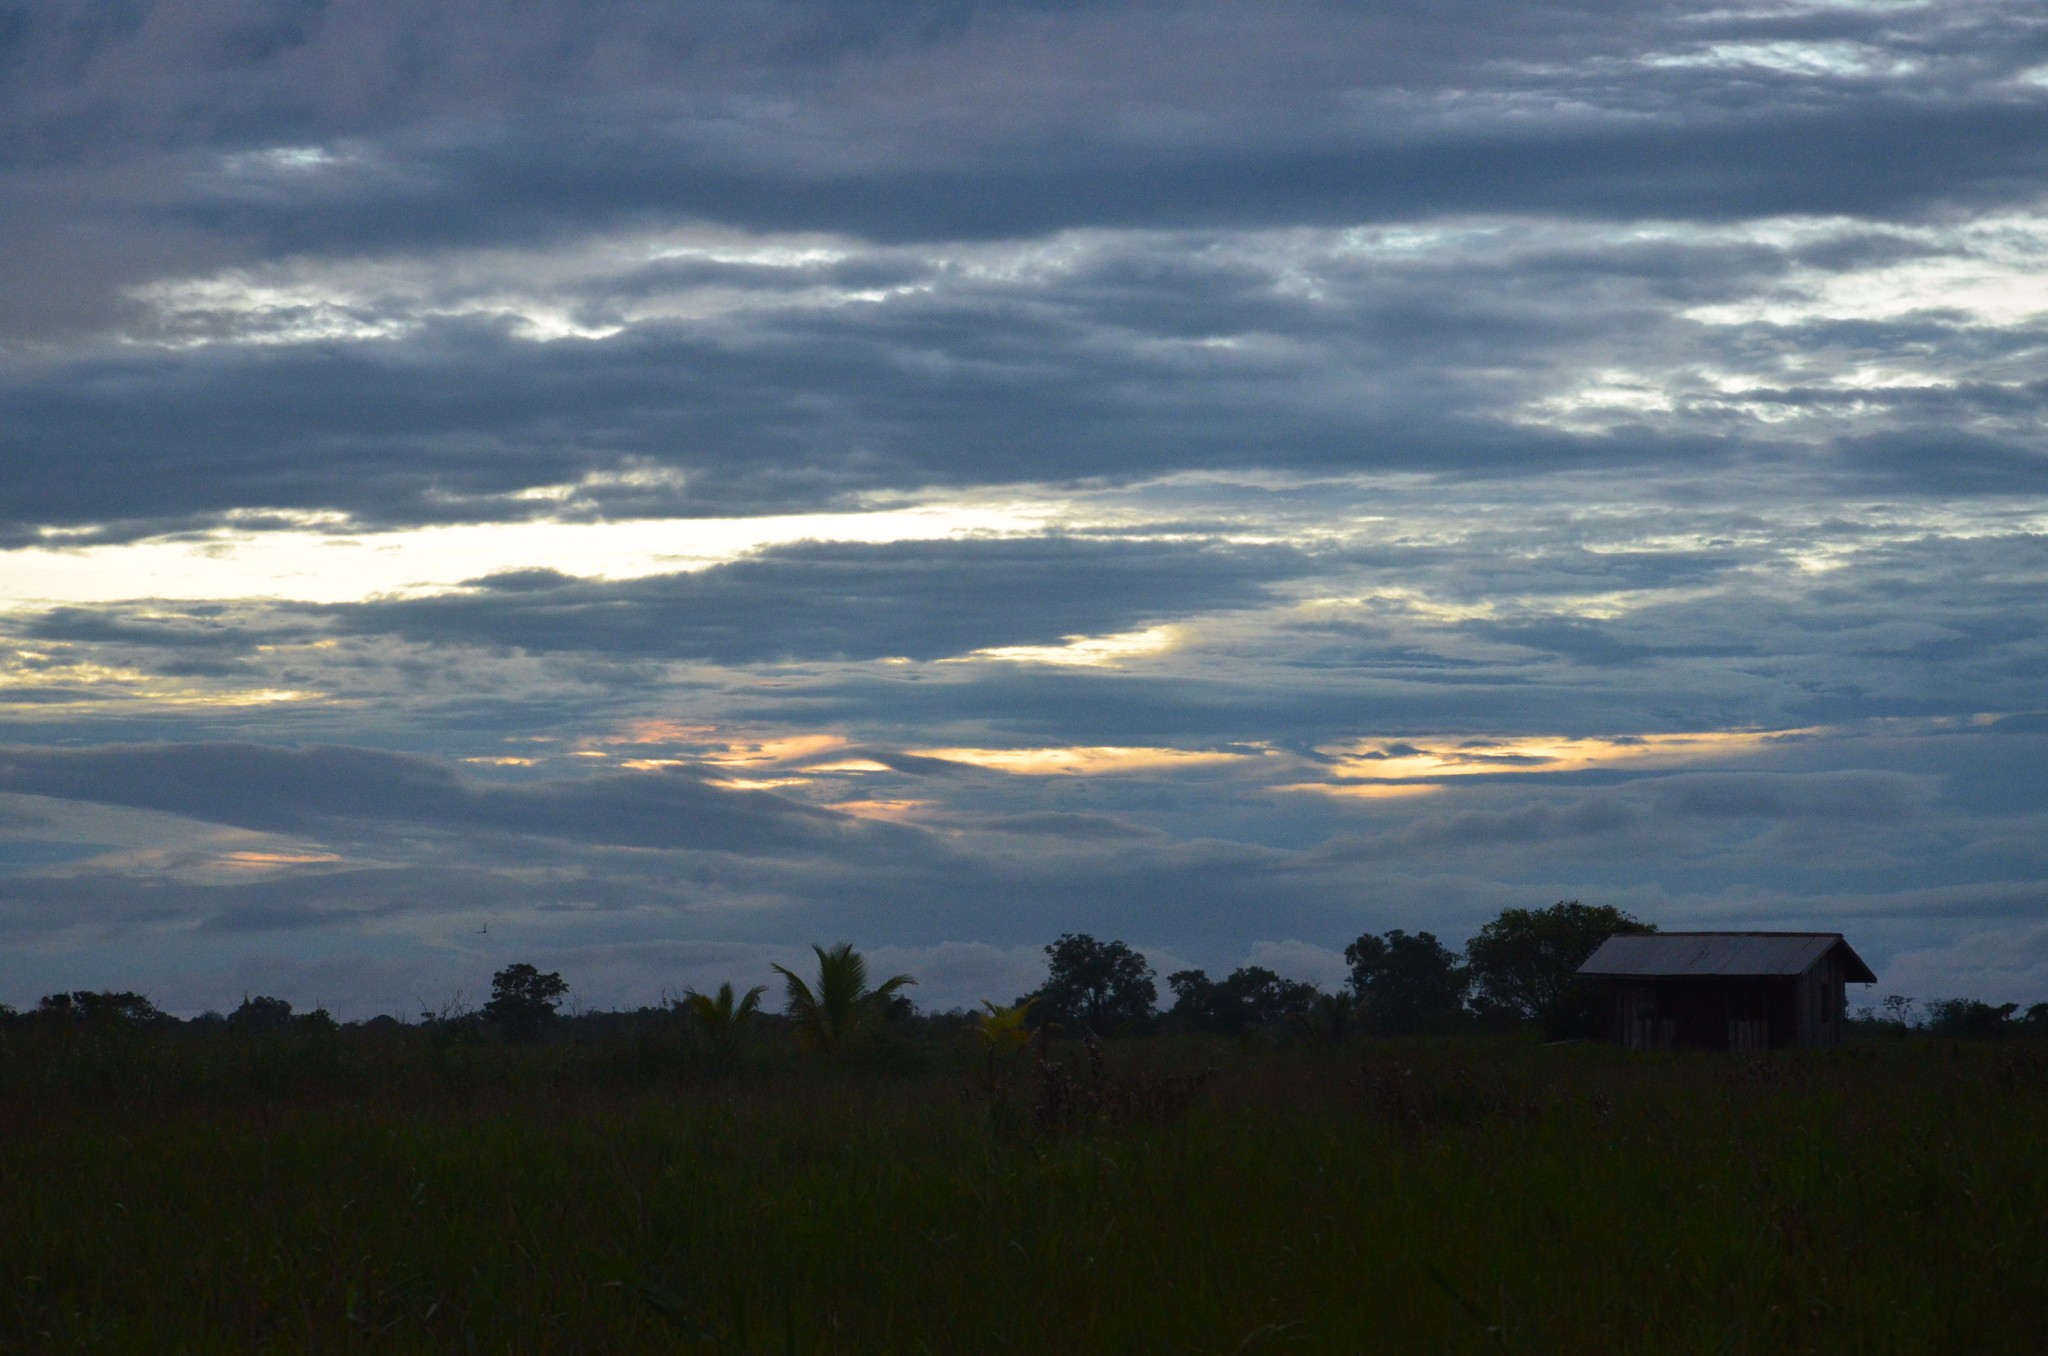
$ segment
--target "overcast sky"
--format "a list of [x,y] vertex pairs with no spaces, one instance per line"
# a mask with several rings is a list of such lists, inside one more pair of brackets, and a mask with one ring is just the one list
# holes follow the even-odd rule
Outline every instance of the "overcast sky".
[[2036,0],[1119,3],[401,3],[397,0],[8,0],[0,17],[0,1002],[71,988],[134,988],[185,1014],[266,992],[351,1017],[474,1001],[512,960],[560,970],[587,1007],[648,1003],[849,939],[941,1009],[1028,990],[1062,931],[1126,939],[1167,970],[1255,963],[1331,986],[1351,938],[1400,926],[1460,943],[1500,909],[1580,898],[1671,927],[1842,930],[1880,974],[1879,994],[2048,1000],[2048,15]]

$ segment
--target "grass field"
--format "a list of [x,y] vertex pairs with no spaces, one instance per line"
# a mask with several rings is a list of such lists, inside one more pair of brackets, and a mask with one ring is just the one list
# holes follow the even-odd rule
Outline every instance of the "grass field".
[[149,1351],[922,1352],[2034,1352],[2048,1337],[2048,1046],[1897,1040],[1804,1058],[1634,1057],[1604,1048],[1468,1039],[1323,1047],[1177,1038],[1111,1043],[1098,1074],[1080,1046],[1054,1046],[1064,1097],[1022,1056],[990,1087],[969,1038],[930,1037],[845,1068],[766,1042],[723,1066],[652,1039],[520,1047],[467,1044],[413,1031],[394,1036],[8,1036],[0,1046],[0,1349]]

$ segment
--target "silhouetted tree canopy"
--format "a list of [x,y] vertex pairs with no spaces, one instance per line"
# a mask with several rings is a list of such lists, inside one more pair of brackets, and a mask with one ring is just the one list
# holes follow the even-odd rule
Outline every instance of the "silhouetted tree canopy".
[[1285,979],[1263,967],[1241,967],[1220,981],[1211,981],[1203,970],[1183,970],[1167,977],[1176,999],[1171,1015],[1176,1023],[1193,1030],[1232,1034],[1306,1015],[1318,995],[1314,985]]
[[1085,934],[1065,934],[1044,949],[1050,962],[1047,980],[1036,993],[1030,1019],[1033,1024],[1056,1023],[1072,1030],[1086,1029],[1105,1036],[1122,1027],[1142,1025],[1152,1017],[1157,995],[1152,969],[1143,957],[1121,941],[1103,943]]
[[1351,968],[1351,989],[1358,999],[1361,1017],[1372,1030],[1383,1035],[1407,1035],[1447,1029],[1463,1016],[1471,976],[1457,956],[1428,931],[1410,935],[1397,928],[1379,936],[1364,934],[1345,948],[1345,958]]
[[482,1016],[502,1031],[509,1039],[522,1040],[534,1038],[552,1017],[569,987],[557,972],[542,973],[531,964],[517,963],[495,973],[493,980],[492,999],[482,1008]]
[[1474,1008],[1484,1017],[1513,1021],[1533,1021],[1550,1037],[1596,1036],[1604,1029],[1607,1014],[1600,987],[1577,977],[1576,970],[1609,935],[1655,933],[1656,928],[1612,907],[1562,901],[1546,909],[1506,909],[1467,943],[1467,954],[1475,993]]
[[172,1020],[145,997],[130,991],[74,991],[43,996],[36,1010],[38,1020],[47,1024],[114,1025],[156,1025]]
[[293,1007],[289,1001],[269,996],[244,997],[241,1004],[226,1019],[229,1025],[241,1030],[257,1032],[282,1030],[290,1026],[293,1019]]

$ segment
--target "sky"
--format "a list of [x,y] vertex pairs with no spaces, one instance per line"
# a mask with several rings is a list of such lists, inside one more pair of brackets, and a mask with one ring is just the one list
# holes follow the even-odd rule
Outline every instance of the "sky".
[[5,0],[0,16],[0,1002],[72,988],[133,988],[186,1015],[266,993],[351,1017],[472,1005],[514,960],[561,971],[581,1007],[651,1004],[849,939],[934,1009],[1016,998],[1062,932],[1126,939],[1167,972],[1255,964],[1334,987],[1351,938],[1398,927],[1459,944],[1501,910],[1577,898],[1673,928],[1842,931],[1881,977],[1869,994],[2048,1001],[2048,15],[2035,0],[1021,2]]

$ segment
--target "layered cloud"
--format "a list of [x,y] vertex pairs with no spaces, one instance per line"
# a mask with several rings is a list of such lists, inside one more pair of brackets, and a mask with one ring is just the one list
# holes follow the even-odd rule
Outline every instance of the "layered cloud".
[[553,958],[593,1001],[637,1001],[846,935],[925,977],[928,1002],[1014,996],[1059,930],[1122,934],[1175,964],[1266,963],[1331,982],[1343,944],[1365,928],[1471,929],[1498,907],[1583,895],[1677,924],[1855,927],[1860,951],[1926,989],[2048,998],[2039,951],[2041,674],[2048,671],[2048,381],[2048,22],[2019,1],[1784,0],[1716,11],[1679,3],[1221,4],[407,6],[136,2],[18,6],[0,37],[0,792],[0,995],[121,982],[196,1008],[266,984],[363,1012],[474,991],[495,961]]

